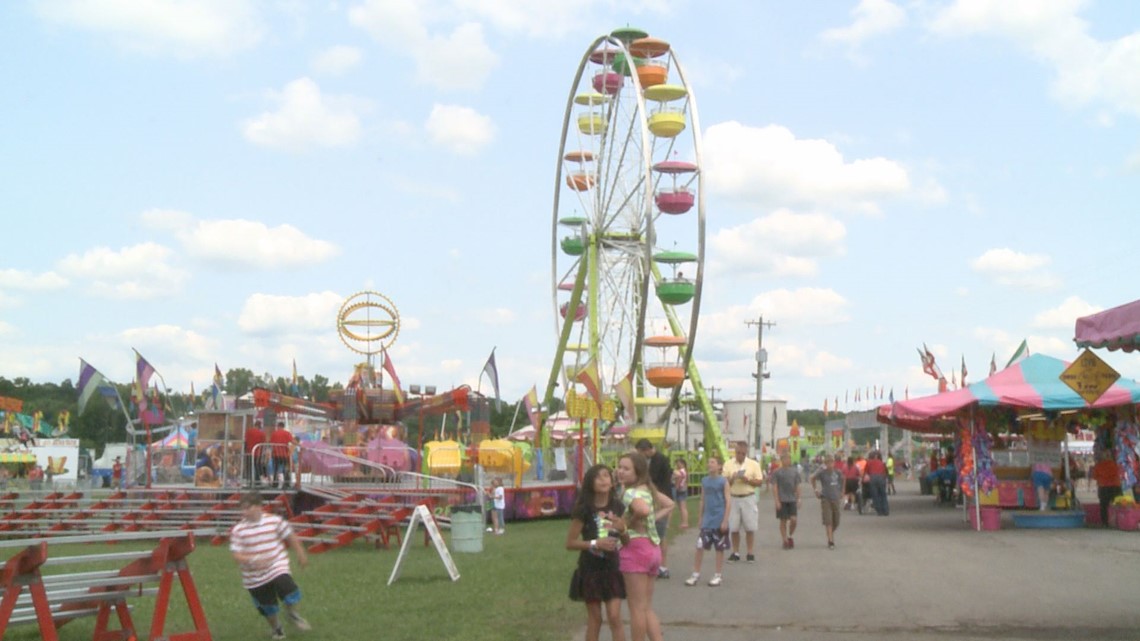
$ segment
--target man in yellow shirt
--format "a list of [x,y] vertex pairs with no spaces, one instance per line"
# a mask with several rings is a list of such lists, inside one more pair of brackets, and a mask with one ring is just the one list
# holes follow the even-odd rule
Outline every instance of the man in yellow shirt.
[[747,457],[748,444],[743,441],[735,443],[735,457],[726,462],[723,468],[724,477],[728,480],[731,499],[729,515],[729,526],[732,552],[728,560],[733,562],[740,561],[739,546],[741,529],[745,530],[746,558],[748,562],[755,562],[754,548],[755,534],[758,527],[758,501],[755,491],[763,482],[763,471],[759,462]]

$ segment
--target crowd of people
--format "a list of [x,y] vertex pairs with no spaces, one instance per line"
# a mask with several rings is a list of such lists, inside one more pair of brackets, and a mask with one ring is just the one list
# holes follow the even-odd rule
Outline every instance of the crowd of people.
[[[625,641],[621,610],[623,599],[628,609],[632,640],[661,640],[661,624],[652,606],[655,582],[669,578],[666,549],[662,544],[671,514],[680,514],[679,530],[687,537],[690,522],[686,504],[689,487],[688,465],[681,458],[671,468],[666,457],[647,440],[641,440],[634,451],[621,455],[614,470],[601,463],[586,470],[567,532],[566,549],[580,552],[568,597],[585,604],[587,612],[586,641],[598,640],[603,622],[608,622],[613,640]],[[704,552],[714,552],[714,569],[706,585],[716,587],[723,585],[725,563],[755,563],[761,488],[769,488],[784,550],[793,550],[804,485],[809,485],[820,504],[820,517],[825,529],[828,549],[836,549],[835,535],[845,503],[848,464],[840,454],[817,458],[814,466],[795,464],[786,452],[766,472],[760,462],[748,456],[748,445],[742,442],[734,445],[733,457],[724,462],[716,455],[707,456],[697,509],[694,566],[684,585],[697,586],[702,580]],[[872,505],[883,516],[889,514],[886,495],[894,490],[887,471],[894,469],[874,451],[861,467],[849,466],[860,472],[859,484],[871,487]]]

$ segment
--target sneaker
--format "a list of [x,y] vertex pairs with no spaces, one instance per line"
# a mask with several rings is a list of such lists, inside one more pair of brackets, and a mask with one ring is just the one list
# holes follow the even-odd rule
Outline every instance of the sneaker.
[[784,540],[782,544],[782,550],[786,550],[790,549],[790,546],[787,540]]
[[714,577],[707,583],[711,587],[715,587],[720,586],[722,582],[722,578],[720,574],[715,574]]
[[311,625],[302,616],[295,612],[290,612],[286,615],[289,620],[298,630],[305,631],[311,630]]
[[756,559],[754,554],[747,554],[746,560],[750,563],[755,563]]
[[695,586],[699,580],[700,574],[695,572],[683,583],[687,586]]
[[670,574],[667,568],[659,567],[657,574],[657,579],[670,579]]
[[281,640],[286,638],[283,628],[279,627],[272,630],[270,638],[276,640]]
[[828,549],[830,550],[834,550],[835,548],[835,543],[833,542],[829,542],[828,545]]
[[791,536],[788,539],[788,548],[790,549],[794,549],[794,540]]
[[487,527],[485,531],[489,533],[494,531],[492,527]]
[[728,561],[733,562],[739,562],[741,558],[739,554],[735,552],[734,552],[728,557]]

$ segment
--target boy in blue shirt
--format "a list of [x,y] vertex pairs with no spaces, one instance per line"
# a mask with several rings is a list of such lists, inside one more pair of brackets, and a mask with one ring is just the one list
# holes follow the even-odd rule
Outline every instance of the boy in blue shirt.
[[699,506],[700,520],[693,574],[684,582],[688,586],[694,586],[699,580],[703,554],[705,550],[715,549],[715,573],[708,585],[714,587],[721,585],[725,551],[729,548],[728,522],[730,494],[727,481],[721,474],[723,461],[715,455],[709,457],[707,463],[708,473],[702,480],[702,490]]

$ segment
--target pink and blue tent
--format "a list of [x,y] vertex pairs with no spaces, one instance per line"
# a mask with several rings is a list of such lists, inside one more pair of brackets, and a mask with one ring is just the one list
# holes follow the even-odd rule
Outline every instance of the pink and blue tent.
[[1094,314],[1076,319],[1074,340],[1080,348],[1105,348],[1111,351],[1118,350],[1130,353],[1140,347],[1140,301],[1135,301]]
[[984,407],[1004,406],[1016,408],[1056,411],[1076,409],[1117,407],[1140,403],[1140,384],[1129,380],[1119,380],[1091,405],[1058,378],[1070,363],[1050,356],[1034,354],[982,381],[968,385],[964,388],[943,393],[880,406],[877,411],[878,422],[922,432],[940,432],[939,419],[951,419],[972,405]]

